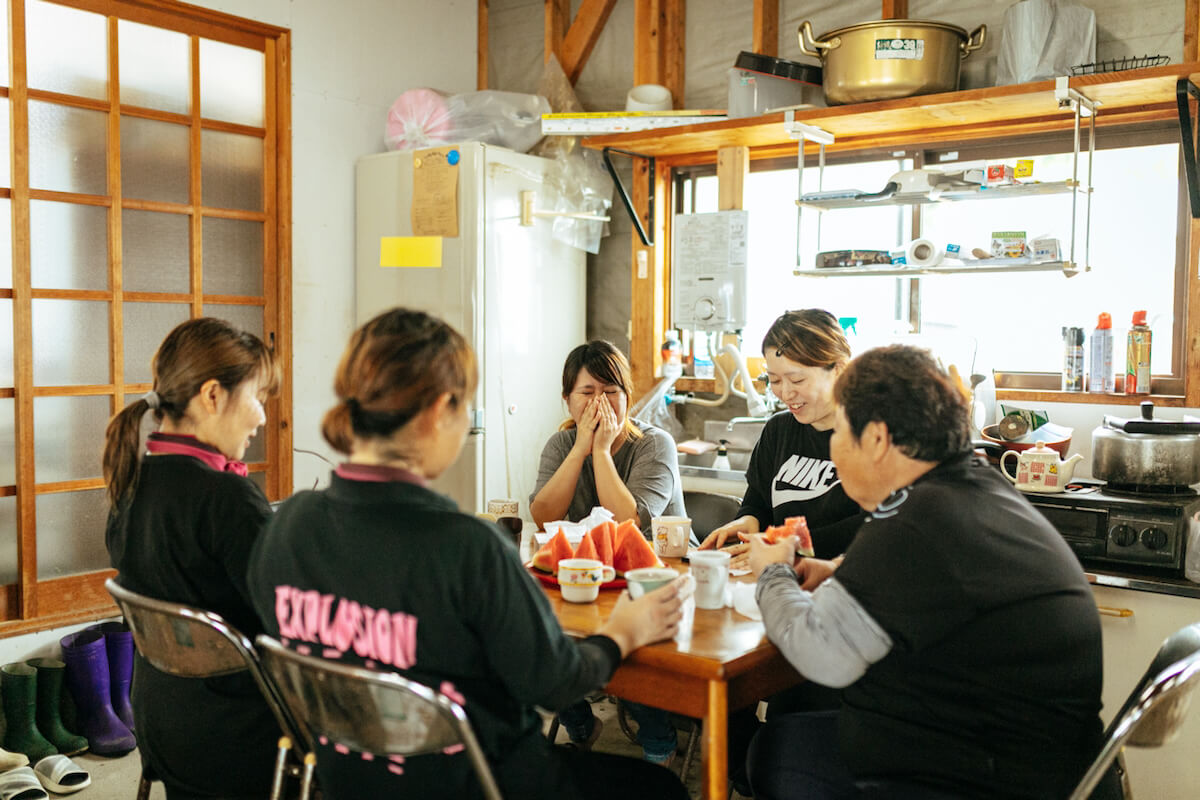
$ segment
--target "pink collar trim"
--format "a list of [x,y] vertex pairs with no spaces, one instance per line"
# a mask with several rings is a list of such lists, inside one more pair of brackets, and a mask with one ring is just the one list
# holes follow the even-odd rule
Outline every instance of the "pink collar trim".
[[425,478],[407,469],[389,466],[344,462],[335,468],[335,473],[343,479],[364,482],[402,482],[414,484],[423,488],[428,487],[429,483]]
[[247,465],[240,461],[228,459],[216,449],[198,440],[195,436],[179,434],[164,434],[155,432],[150,434],[146,443],[148,453],[185,455],[198,459],[217,471],[231,472],[245,478],[248,474]]

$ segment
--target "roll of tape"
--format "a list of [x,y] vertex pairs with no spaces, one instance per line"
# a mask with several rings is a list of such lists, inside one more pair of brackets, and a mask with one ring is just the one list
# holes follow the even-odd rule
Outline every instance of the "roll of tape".
[[926,267],[935,266],[941,263],[943,256],[941,249],[928,239],[920,238],[911,242],[906,251],[906,258],[908,265],[916,267]]

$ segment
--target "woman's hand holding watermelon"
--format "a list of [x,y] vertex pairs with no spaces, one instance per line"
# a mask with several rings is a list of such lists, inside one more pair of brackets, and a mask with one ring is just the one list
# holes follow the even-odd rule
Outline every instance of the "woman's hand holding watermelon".
[[682,619],[682,603],[681,590],[687,579],[685,575],[673,582],[633,600],[623,591],[606,623],[599,633],[613,639],[621,650],[622,658],[642,646],[675,637]]

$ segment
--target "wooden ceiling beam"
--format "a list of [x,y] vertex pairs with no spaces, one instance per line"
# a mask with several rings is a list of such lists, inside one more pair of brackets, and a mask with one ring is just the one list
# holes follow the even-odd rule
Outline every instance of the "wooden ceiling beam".
[[616,3],[616,0],[584,0],[567,31],[561,46],[560,62],[565,73],[572,84],[577,81]]
[[635,0],[634,27],[633,80],[634,85],[649,84],[658,84],[662,83],[663,64],[661,44],[663,0]]
[[754,0],[753,11],[753,52],[773,57],[778,55],[779,27],[778,28],[780,0]]

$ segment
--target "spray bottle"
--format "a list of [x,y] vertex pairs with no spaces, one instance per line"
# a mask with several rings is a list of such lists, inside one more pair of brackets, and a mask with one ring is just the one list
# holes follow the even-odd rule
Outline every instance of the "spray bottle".
[[1104,312],[1099,314],[1097,326],[1091,337],[1089,363],[1089,391],[1095,393],[1115,393],[1115,380],[1113,370],[1113,339],[1111,314]]
[[731,470],[730,460],[729,462],[727,447],[728,441],[724,439],[720,439],[718,448],[716,452],[716,456],[712,465],[712,469],[723,470]]
[[1146,322],[1146,310],[1138,310],[1133,313],[1132,324],[1127,337],[1127,351],[1125,375],[1125,394],[1149,394],[1151,390],[1151,380],[1150,375],[1152,332]]

